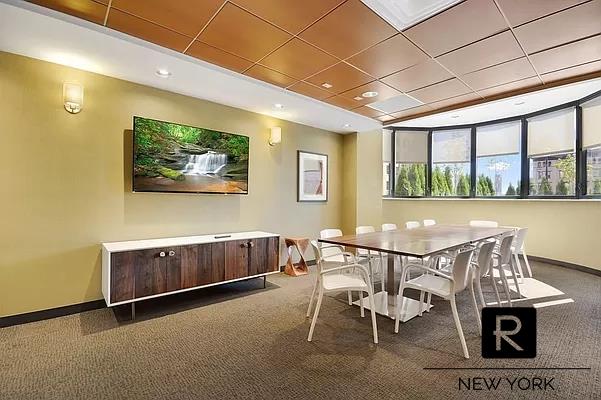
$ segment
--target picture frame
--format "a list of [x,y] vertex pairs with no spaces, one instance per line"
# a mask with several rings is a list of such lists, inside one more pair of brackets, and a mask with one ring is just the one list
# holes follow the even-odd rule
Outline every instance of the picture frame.
[[328,198],[328,155],[324,154],[298,150],[297,153],[297,202],[327,202]]

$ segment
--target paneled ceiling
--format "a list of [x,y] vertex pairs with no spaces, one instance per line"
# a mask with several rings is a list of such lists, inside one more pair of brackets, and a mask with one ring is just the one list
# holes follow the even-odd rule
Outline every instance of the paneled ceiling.
[[359,0],[177,0],[29,0],[34,3],[87,20],[269,83],[384,122],[406,119],[498,98],[521,91],[536,90],[552,86],[561,81],[601,75],[601,0],[465,0],[423,21],[400,32]]

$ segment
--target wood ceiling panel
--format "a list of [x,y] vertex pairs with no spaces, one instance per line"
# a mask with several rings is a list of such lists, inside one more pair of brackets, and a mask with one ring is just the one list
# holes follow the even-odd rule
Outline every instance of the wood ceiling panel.
[[328,83],[332,85],[328,90],[337,94],[372,81],[374,80],[372,77],[343,62],[341,62],[304,80],[319,87],[324,83]]
[[320,71],[338,62],[337,59],[322,51],[300,40],[295,38],[278,49],[261,61],[261,64],[289,76],[299,79],[303,79]]
[[526,56],[510,31],[506,31],[451,52],[437,58],[437,60],[456,74],[461,75],[498,64]]
[[340,96],[335,96],[328,98],[323,100],[323,101],[336,106],[349,110],[355,108],[356,108],[362,104],[361,102],[344,97]]
[[359,0],[349,0],[318,21],[300,34],[301,38],[340,58],[346,58],[394,35],[398,32]]
[[400,34],[398,34],[350,58],[347,61],[375,77],[379,78],[409,67],[425,60],[428,58],[421,50]]
[[518,39],[527,53],[531,54],[546,49],[596,34],[601,33],[601,0],[594,0],[589,2],[518,27],[514,31]]
[[289,40],[292,36],[278,28],[262,20],[234,5],[227,3],[201,34],[198,39],[208,44],[252,61],[257,61],[273,50]]
[[423,49],[433,56],[437,56],[502,31],[508,28],[504,19],[492,0],[467,0],[405,31],[405,34]]
[[522,58],[470,73],[463,76],[462,77],[466,84],[470,86],[475,90],[479,90],[531,77],[537,75],[526,57],[522,57]]
[[371,108],[367,106],[362,106],[352,110],[352,112],[354,112],[371,118],[375,118],[380,116],[385,115],[385,113]]
[[572,77],[596,72],[601,72],[601,61],[596,61],[584,64],[573,67],[560,70],[548,73],[541,76],[544,82],[547,83]]
[[581,64],[594,61],[601,59],[601,34],[593,37],[531,55],[530,57],[534,66],[536,67],[538,72],[542,74],[551,72]]
[[580,3],[587,0],[497,0],[499,5],[508,19],[511,25],[514,27],[533,20],[564,9]]
[[440,109],[445,107],[459,105],[471,101],[481,99],[479,95],[475,93],[470,93],[462,95],[443,100],[427,104],[433,109]]
[[284,29],[291,33],[296,34],[321,17],[345,0],[294,0],[290,1],[276,0],[231,0],[247,10]]
[[219,66],[238,72],[242,72],[251,66],[253,63],[249,61],[228,53],[199,41],[195,41],[188,49],[185,53],[189,55]]
[[87,0],[27,0],[30,2],[42,6],[80,18],[99,24],[103,24],[107,9],[106,4],[108,0],[97,1]]
[[402,118],[415,115],[422,113],[431,111],[433,109],[429,106],[427,105],[424,105],[420,106],[405,110],[389,114],[395,118]]
[[191,39],[183,35],[147,21],[115,9],[110,9],[107,26],[111,28],[168,48],[178,51],[183,52],[191,41]]
[[542,86],[542,85],[538,77],[532,77],[525,79],[521,80],[500,85],[478,91],[479,94],[485,97],[490,97],[524,88]]
[[388,99],[395,96],[402,94],[402,93],[391,87],[386,85],[383,83],[378,81],[374,81],[350,90],[343,93],[340,95],[352,99],[356,97],[361,97],[362,94],[369,91],[373,91],[379,93],[374,97],[368,98],[364,98],[360,101],[360,104],[368,104]]
[[331,93],[326,90],[304,82],[300,81],[293,85],[288,88],[288,89],[301,94],[320,100],[333,96],[333,93]]
[[224,2],[224,0],[186,0],[169,1],[159,0],[112,0],[111,7],[120,10],[148,20],[190,37],[194,38],[215,13]]
[[459,80],[455,78],[420,89],[408,93],[408,94],[424,103],[430,103],[469,93],[471,90]]
[[414,90],[443,81],[453,77],[453,75],[443,68],[435,61],[430,59],[417,65],[391,75],[381,79],[385,83],[401,91],[406,92]]
[[298,80],[270,69],[257,64],[244,73],[247,75],[260,80],[282,87],[286,87],[291,85],[298,81]]
[[392,120],[396,118],[391,115],[385,114],[383,115],[375,118],[378,120],[382,122],[387,122]]

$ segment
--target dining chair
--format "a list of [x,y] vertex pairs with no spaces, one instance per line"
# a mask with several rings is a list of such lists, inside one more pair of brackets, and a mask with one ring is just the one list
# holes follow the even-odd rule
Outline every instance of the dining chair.
[[476,227],[486,227],[495,228],[499,226],[498,222],[494,221],[482,220],[473,220],[469,221],[469,226]]
[[423,225],[426,226],[431,226],[436,225],[436,221],[432,219],[424,219],[423,221]]
[[499,247],[499,251],[493,251],[492,273],[493,279],[500,278],[506,295],[509,307],[512,307],[511,298],[507,276],[510,274],[514,281],[518,295],[521,297],[521,294],[514,266],[512,260],[512,243],[514,239],[514,234],[509,234],[502,237],[501,242]]
[[[481,284],[481,280],[489,277],[494,290],[497,302],[497,306],[500,307],[501,303],[500,296],[496,284],[494,276],[491,272],[491,267],[493,254],[496,242],[494,241],[486,241],[479,244],[477,256],[475,256],[471,263],[474,268],[474,272],[472,276],[472,280],[477,292],[483,308],[487,306],[483,293]],[[479,328],[481,332],[480,314],[477,307],[477,319]]]
[[360,309],[361,317],[364,317],[363,293],[367,291],[369,298],[374,343],[378,344],[378,339],[374,300],[373,297],[373,288],[367,268],[363,265],[355,263],[351,263],[331,268],[326,268],[326,263],[323,258],[321,248],[317,241],[313,240],[311,244],[314,250],[317,264],[317,275],[316,282],[309,306],[308,315],[309,317],[316,288],[319,287],[318,297],[307,340],[311,342],[317,318],[321,307],[324,294],[328,292],[352,291],[358,291],[360,298]]
[[[375,282],[374,276],[376,271],[375,264],[377,263],[378,267],[377,270],[379,271],[381,278],[381,290],[384,291],[385,289],[383,267],[383,256],[381,252],[370,250],[358,248],[356,255],[359,260],[358,261],[362,259],[367,260],[371,281]],[[375,228],[372,226],[357,226],[356,229],[356,234],[358,235],[375,232]]]
[[397,230],[398,229],[396,224],[392,223],[386,223],[382,224],[382,228],[381,226],[383,233],[384,231],[388,231]]
[[420,223],[417,221],[408,221],[405,223],[406,229],[413,229],[418,228],[420,227]]
[[[345,249],[343,246],[333,245],[322,246],[321,251],[323,258],[328,260],[330,262],[336,262],[344,264],[348,263],[348,257],[347,255],[351,253],[345,251]],[[336,228],[329,228],[320,231],[320,239],[326,239],[343,235],[341,230]],[[352,294],[350,290],[348,292],[348,304],[352,306]]]
[[[440,270],[434,269],[418,263],[411,263],[404,269],[399,288],[395,319],[395,334],[399,331],[400,318],[403,302],[403,291],[406,289],[414,289],[420,291],[420,304],[419,315],[422,315],[424,292],[438,296],[450,302],[451,308],[457,331],[459,336],[464,357],[469,359],[469,355],[456,306],[455,295],[465,289],[471,279],[471,261],[474,251],[473,247],[459,252],[453,261],[451,272],[448,274]],[[425,273],[405,282],[405,274],[411,269],[417,269]],[[473,289],[473,285],[470,286],[473,305],[478,313],[478,309]]]
[[525,251],[525,238],[528,232],[528,228],[517,228],[512,245],[512,256],[518,271],[520,278],[523,278],[523,272],[522,267],[519,256],[521,254],[525,262],[528,277],[532,277],[532,273],[531,269],[527,255]]

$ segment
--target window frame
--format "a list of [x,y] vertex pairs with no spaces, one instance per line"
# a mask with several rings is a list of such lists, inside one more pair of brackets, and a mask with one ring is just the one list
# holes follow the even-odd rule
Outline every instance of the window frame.
[[[429,127],[388,126],[384,128],[391,131],[391,146],[390,153],[391,167],[390,191],[388,196],[381,196],[385,198],[395,198],[418,199],[422,198],[439,199],[463,199],[494,200],[503,199],[507,200],[524,199],[568,200],[587,199],[601,199],[601,194],[587,194],[587,158],[586,149],[582,148],[583,137],[582,122],[582,109],[581,104],[601,96],[601,90],[580,99],[530,113],[516,116],[470,124]],[[576,165],[575,178],[575,195],[529,195],[530,179],[530,161],[528,155],[528,118],[534,117],[562,110],[573,107],[575,111],[575,145],[574,152]],[[521,121],[521,144],[520,151],[521,171],[521,185],[516,196],[477,196],[476,192],[477,180],[477,127],[512,122]],[[470,155],[470,191],[468,196],[432,196],[431,190],[432,174],[432,132],[455,129],[471,129]],[[428,137],[427,146],[426,185],[424,196],[401,196],[395,195],[396,179],[396,168],[395,145],[396,131],[418,131],[427,132]]]

